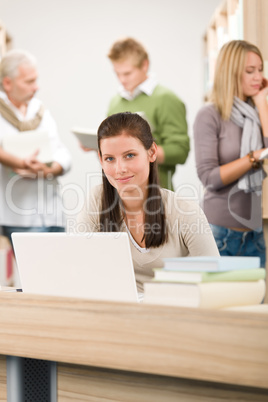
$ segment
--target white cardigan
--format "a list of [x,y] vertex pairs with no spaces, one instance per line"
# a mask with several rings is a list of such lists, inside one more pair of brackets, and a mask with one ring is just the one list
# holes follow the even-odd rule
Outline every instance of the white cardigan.
[[[50,179],[37,179],[23,178],[13,172],[11,168],[5,166],[0,163],[0,225],[29,227],[44,226],[63,226],[65,220],[62,211],[62,204],[59,193],[59,183],[56,178]],[[45,110],[42,120],[37,130],[47,131],[49,135],[54,161],[58,162],[63,168],[63,173],[67,172],[70,168],[71,164],[71,156],[68,150],[61,142],[59,138],[56,124],[49,111]],[[27,113],[25,117],[19,111],[8,99],[5,93],[0,90],[0,96],[14,111],[19,120],[28,120],[33,118],[36,114],[40,107],[41,103],[38,99],[33,98],[28,104]],[[0,115],[0,147],[4,136],[21,134],[17,129]]]

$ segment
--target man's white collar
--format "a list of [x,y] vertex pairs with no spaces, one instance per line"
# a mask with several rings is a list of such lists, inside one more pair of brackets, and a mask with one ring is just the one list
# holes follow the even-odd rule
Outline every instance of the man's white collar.
[[153,75],[150,75],[149,77],[138,86],[135,89],[132,93],[128,92],[122,85],[120,85],[119,90],[119,95],[123,98],[130,101],[134,99],[139,95],[142,93],[144,93],[149,96],[151,96],[154,90],[158,83],[156,79]]

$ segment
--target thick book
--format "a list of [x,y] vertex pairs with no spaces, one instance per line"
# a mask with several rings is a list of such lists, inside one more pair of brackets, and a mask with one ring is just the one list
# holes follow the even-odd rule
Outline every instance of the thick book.
[[37,151],[39,151],[36,157],[36,159],[43,163],[49,163],[53,162],[53,155],[50,143],[48,132],[35,130],[21,132],[15,135],[6,135],[3,139],[2,146],[4,150],[18,157],[22,158],[26,158],[30,156]]
[[152,282],[148,282],[144,284],[144,303],[168,305],[187,307],[218,309],[234,306],[256,305],[261,303],[265,295],[265,281],[263,280],[244,282],[218,282],[206,283],[188,284],[174,283]]
[[95,150],[99,149],[98,148],[97,133],[97,131],[93,129],[90,129],[75,127],[70,131],[72,131],[82,145],[87,148],[91,148]]
[[231,281],[252,281],[261,279],[265,279],[266,275],[266,271],[264,268],[260,268],[240,270],[234,270],[218,272],[195,272],[187,270],[188,271],[183,271],[165,270],[160,268],[158,269],[154,269],[154,281],[159,282],[174,282],[191,283],[208,282]]
[[206,256],[199,256],[197,257],[189,257],[167,258],[163,258],[164,264],[164,269],[170,270],[183,271],[189,270],[199,272],[213,272],[235,270],[241,270],[259,268],[260,266],[260,257],[242,257],[224,256],[220,257]]
[[246,306],[235,306],[224,308],[224,310],[231,311],[243,312],[250,313],[250,312],[254,313],[267,314],[268,316],[268,304],[263,303],[263,304],[250,305]]

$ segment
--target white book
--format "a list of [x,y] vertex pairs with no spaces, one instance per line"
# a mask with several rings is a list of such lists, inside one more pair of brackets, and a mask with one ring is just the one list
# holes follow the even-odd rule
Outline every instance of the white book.
[[262,160],[268,158],[268,148],[265,148],[261,153],[259,159],[260,160]]
[[195,257],[187,257],[167,258],[163,258],[164,264],[164,270],[186,271],[207,272],[214,272],[245,269],[252,269],[260,267],[260,257],[230,256],[221,256],[217,257],[209,256],[197,256]]
[[97,134],[97,130],[84,128],[76,127],[75,127],[71,129],[72,132],[77,138],[82,145],[87,148],[91,148],[95,150],[99,149],[98,148]]
[[261,303],[265,295],[266,285],[263,279],[262,280],[246,282],[217,282],[192,284],[172,283],[150,282],[144,284],[144,303],[169,305],[185,307],[192,307],[218,309],[234,306],[256,305]]
[[39,151],[38,156],[37,154],[36,159],[43,163],[51,163],[53,160],[53,155],[48,134],[49,133],[45,131],[33,130],[20,132],[19,134],[7,135],[3,138],[2,146],[5,151],[11,154],[21,158],[26,158],[30,156],[37,151]]
[[259,304],[243,306],[235,306],[224,308],[224,310],[242,312],[250,312],[257,313],[268,314],[268,304],[264,304]]

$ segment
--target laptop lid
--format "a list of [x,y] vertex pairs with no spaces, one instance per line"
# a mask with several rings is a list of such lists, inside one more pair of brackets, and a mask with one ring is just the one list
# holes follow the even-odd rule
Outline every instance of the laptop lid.
[[13,233],[12,238],[21,285],[23,292],[34,294],[83,298],[90,299],[131,302],[138,302],[138,297],[132,260],[128,235],[122,232],[118,233],[89,233],[79,234],[57,233]]

